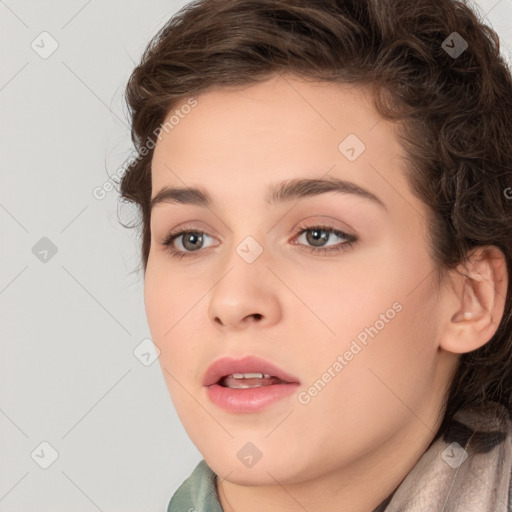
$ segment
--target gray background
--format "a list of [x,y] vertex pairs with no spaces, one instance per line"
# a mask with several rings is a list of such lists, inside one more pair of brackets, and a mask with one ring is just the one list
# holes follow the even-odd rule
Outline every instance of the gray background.
[[[173,408],[160,368],[151,351],[150,335],[144,311],[142,274],[131,273],[139,263],[137,232],[119,225],[117,197],[114,189],[98,200],[92,192],[114,176],[132,152],[127,113],[122,97],[126,81],[150,38],[185,2],[155,0],[151,2],[83,0],[33,1],[0,0],[0,145],[1,168],[0,205],[0,305],[1,309],[0,336],[1,421],[0,512],[119,511],[164,511],[172,494],[202,457],[186,435]],[[481,13],[502,38],[502,53],[512,62],[512,0],[482,0],[477,3]],[[123,222],[132,219],[135,210],[123,206],[118,210]]]

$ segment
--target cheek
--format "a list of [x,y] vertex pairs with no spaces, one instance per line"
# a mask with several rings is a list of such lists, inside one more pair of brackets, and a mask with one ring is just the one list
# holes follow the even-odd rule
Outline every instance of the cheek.
[[[303,383],[306,390],[311,386],[312,398],[306,408],[316,409],[310,417],[321,415],[345,426],[347,410],[350,414],[351,428],[367,429],[369,417],[373,415],[393,421],[402,421],[409,413],[406,405],[413,407],[420,404],[427,394],[435,372],[437,352],[436,294],[429,279],[424,279],[428,273],[429,261],[421,254],[414,255],[399,251],[390,251],[388,257],[381,256],[375,266],[363,264],[352,265],[350,274],[333,277],[323,289],[323,293],[314,290],[313,281],[303,279],[312,307],[318,315],[334,334],[314,319],[320,336],[314,336],[315,329],[302,327],[302,332],[310,334],[300,338],[303,344],[299,353],[307,354],[307,365],[303,367],[308,381]],[[340,364],[339,355],[344,360]]]
[[193,280],[185,280],[175,273],[170,271],[161,261],[151,261],[151,254],[147,266],[144,284],[144,300],[147,319],[151,332],[155,339],[164,341],[172,337],[180,322],[187,322],[187,313],[202,297],[199,289],[194,288]]
[[202,295],[189,288],[171,281],[168,277],[160,278],[156,274],[148,275],[145,287],[145,301],[148,323],[153,341],[160,349],[159,363],[174,409],[187,433],[194,442],[204,436],[204,425],[210,425],[211,418],[196,399],[201,390],[200,382],[202,376],[198,374],[198,361],[210,356],[206,347],[202,351],[199,341],[205,338],[201,333],[200,315],[205,315],[205,304],[198,302]]
[[153,341],[158,347],[160,351],[159,361],[169,389],[173,395],[183,391],[179,384],[189,382],[193,379],[197,379],[195,362],[205,354],[199,354],[198,341],[204,338],[200,316],[206,315],[205,309],[206,303],[203,296],[206,290],[199,280],[184,279],[179,276],[148,262],[144,285],[144,300],[147,319]]
[[[291,306],[295,311],[291,313],[297,316],[297,324],[302,324],[299,332],[308,332],[310,337],[317,333],[316,337],[322,340],[320,347],[328,343],[342,351],[345,345],[349,348],[351,339],[359,335],[364,338],[365,329],[376,324],[380,330],[384,324],[379,318],[387,313],[386,320],[393,319],[399,315],[393,305],[403,301],[405,287],[401,276],[395,279],[391,277],[400,273],[381,261],[380,265],[372,268],[371,259],[349,262],[338,270],[333,267],[323,274],[319,272],[288,276],[288,281],[294,283],[294,289],[302,301],[292,301]],[[312,347],[304,347],[311,351]]]
[[148,266],[145,277],[144,288],[144,299],[146,315],[149,327],[154,341],[162,351],[165,334],[172,326],[175,322],[174,314],[175,310],[173,307],[172,294],[169,293],[167,283],[168,279],[164,278],[159,278],[159,274]]
[[309,350],[309,380],[304,383],[306,391],[311,390],[311,400],[305,408],[311,407],[309,418],[322,417],[330,424],[339,423],[338,433],[341,437],[354,435],[355,430],[362,436],[373,435],[368,430],[372,417],[379,418],[381,432],[391,432],[411,417],[410,408],[419,411],[423,401],[430,392],[437,359],[436,326],[433,316],[435,310],[434,295],[425,284],[420,286],[411,294],[407,282],[395,280],[387,289],[374,282],[375,288],[366,289],[366,296],[357,301],[350,300],[344,305],[340,303],[338,318],[335,328],[339,334],[331,343],[314,343],[315,350]]

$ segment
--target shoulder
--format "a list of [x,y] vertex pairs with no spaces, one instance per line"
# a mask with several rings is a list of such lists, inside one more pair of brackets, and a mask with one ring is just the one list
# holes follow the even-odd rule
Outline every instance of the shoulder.
[[216,475],[203,458],[198,464],[192,473],[181,485],[176,491],[172,497],[167,508],[167,512],[223,512],[218,497],[216,486]]

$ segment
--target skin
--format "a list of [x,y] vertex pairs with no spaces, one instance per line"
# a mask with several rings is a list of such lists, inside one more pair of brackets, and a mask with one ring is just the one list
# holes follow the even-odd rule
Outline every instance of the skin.
[[[188,435],[217,475],[217,489],[223,509],[249,512],[258,510],[340,510],[368,512],[382,502],[400,483],[432,441],[442,419],[443,396],[453,376],[459,354],[477,348],[490,340],[501,320],[506,292],[506,269],[501,252],[492,247],[479,250],[467,271],[449,273],[438,283],[427,247],[427,207],[412,194],[404,174],[405,163],[395,126],[377,116],[364,89],[343,84],[313,83],[286,74],[243,88],[216,88],[197,96],[198,105],[156,143],[152,166],[152,197],[164,186],[203,186],[216,201],[210,208],[162,202],[151,211],[152,241],[145,278],[145,306],[151,334],[161,353],[159,359],[172,401]],[[223,356],[242,357],[250,353],[273,362],[301,380],[297,393],[257,413],[239,414],[225,411],[210,402],[201,381],[211,362]],[[269,206],[263,201],[266,187],[283,179],[324,177],[328,174],[354,182],[379,197],[386,208],[353,194],[328,193]],[[397,301],[402,308],[307,405],[298,401],[298,393],[307,391],[350,346],[357,335],[373,324]],[[297,234],[303,222],[330,226],[358,237],[357,243],[338,254],[309,253],[313,238]],[[162,242],[169,232],[186,222],[207,235],[193,258],[173,258]],[[337,147],[350,132],[357,135],[367,148],[354,162],[349,161]],[[249,235],[264,249],[252,264],[242,260],[235,248]],[[249,441],[263,454],[260,460],[249,469],[238,459],[237,452]],[[346,242],[332,233],[324,245],[332,247]],[[185,252],[183,236],[173,246]]]

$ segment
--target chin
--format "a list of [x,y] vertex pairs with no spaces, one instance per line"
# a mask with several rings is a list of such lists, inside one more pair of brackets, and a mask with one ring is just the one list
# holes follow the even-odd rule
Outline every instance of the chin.
[[232,457],[228,457],[225,452],[221,454],[203,455],[207,463],[220,478],[224,478],[231,483],[238,485],[249,486],[264,486],[268,485],[275,486],[277,481],[282,485],[288,485],[300,483],[315,476],[298,464],[296,460],[292,463],[290,457],[283,456],[283,452],[276,452],[267,457],[262,456],[252,467],[246,467],[236,456]]

